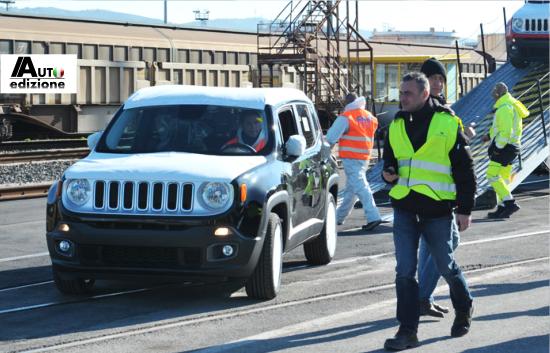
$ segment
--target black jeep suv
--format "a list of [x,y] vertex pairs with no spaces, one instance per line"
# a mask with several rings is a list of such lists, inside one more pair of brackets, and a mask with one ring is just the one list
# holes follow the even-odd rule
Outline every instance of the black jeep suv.
[[49,191],[47,207],[47,243],[52,262],[53,276],[58,289],[63,293],[80,294],[90,290],[96,279],[152,276],[233,283],[235,288],[245,285],[247,294],[253,298],[270,299],[276,296],[280,286],[283,254],[302,244],[308,262],[319,265],[329,263],[334,256],[337,238],[335,216],[338,174],[328,143],[324,140],[313,104],[300,90],[288,89],[220,88],[189,86],[161,86],[142,89],[134,93],[115,115],[104,132],[95,133],[88,138],[91,154],[67,169],[60,181],[53,184]]

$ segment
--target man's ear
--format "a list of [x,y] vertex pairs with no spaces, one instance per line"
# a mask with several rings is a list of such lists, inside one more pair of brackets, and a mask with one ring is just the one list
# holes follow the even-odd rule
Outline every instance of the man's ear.
[[427,89],[423,91],[422,96],[423,100],[426,100],[429,96],[430,95],[429,90],[427,90]]

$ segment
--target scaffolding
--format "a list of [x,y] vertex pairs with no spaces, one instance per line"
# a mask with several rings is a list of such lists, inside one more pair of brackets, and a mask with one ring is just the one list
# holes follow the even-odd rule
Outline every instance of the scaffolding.
[[[359,34],[358,25],[359,1],[355,0],[355,11],[350,11],[350,0],[316,1],[307,1],[300,0],[289,2],[272,22],[258,24],[257,35],[258,61],[258,87],[274,87],[274,71],[286,67],[293,67],[299,78],[299,86],[315,104],[320,114],[327,114],[330,120],[343,105],[343,99],[347,93],[352,91],[367,97],[370,109],[374,110],[373,83],[373,51],[371,45]],[[370,90],[362,84],[359,75],[359,70],[354,70],[354,65],[358,65],[361,52],[370,53]]]

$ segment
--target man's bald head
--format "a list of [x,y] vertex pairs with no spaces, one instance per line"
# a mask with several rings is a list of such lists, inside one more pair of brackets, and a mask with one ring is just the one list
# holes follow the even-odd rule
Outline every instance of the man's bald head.
[[496,99],[497,99],[508,93],[508,89],[507,85],[503,82],[498,82],[494,87],[492,93],[493,97]]

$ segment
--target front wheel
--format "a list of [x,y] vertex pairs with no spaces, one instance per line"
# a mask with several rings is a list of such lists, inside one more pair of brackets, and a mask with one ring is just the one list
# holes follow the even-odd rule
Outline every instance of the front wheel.
[[62,279],[61,277],[55,269],[53,269],[53,276],[54,282],[59,291],[65,294],[76,295],[80,295],[85,294],[90,292],[96,280],[92,279],[77,278],[73,279]]
[[252,275],[247,282],[245,287],[247,295],[251,298],[258,299],[273,299],[277,294],[279,290],[281,282],[283,247],[283,236],[281,222],[277,214],[270,213],[262,251],[257,265]]
[[326,209],[325,222],[322,230],[318,237],[305,243],[304,244],[304,253],[309,264],[316,265],[325,265],[331,262],[335,253],[337,240],[336,221],[336,206],[332,194],[329,194]]

